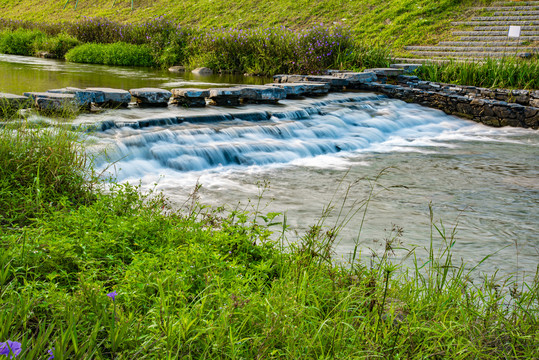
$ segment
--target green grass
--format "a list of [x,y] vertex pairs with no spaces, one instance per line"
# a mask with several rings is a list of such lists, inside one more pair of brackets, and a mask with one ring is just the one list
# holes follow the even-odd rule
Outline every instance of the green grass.
[[210,28],[215,27],[238,28],[263,28],[281,25],[295,29],[304,29],[322,23],[326,26],[340,23],[350,29],[356,39],[388,45],[395,51],[401,51],[404,45],[432,44],[450,35],[450,22],[457,19],[465,18],[470,7],[482,4],[490,4],[491,0],[442,0],[438,1],[422,0],[391,0],[383,2],[375,0],[353,0],[349,1],[335,0],[290,0],[268,1],[239,0],[234,2],[209,0],[187,0],[179,2],[167,0],[148,1],[144,0],[134,1],[134,11],[131,10],[131,1],[116,1],[114,7],[112,1],[96,0],[98,1],[80,0],[75,11],[75,0],[70,1],[64,10],[65,0],[53,0],[45,3],[34,0],[26,0],[15,2],[8,0],[0,0],[0,12],[4,18],[26,21],[43,22],[56,22],[81,20],[85,17],[102,17],[127,23],[142,23],[147,20],[163,15],[168,19],[188,27]]
[[[16,130],[0,128],[1,189],[0,198],[3,217],[0,226],[0,342],[15,341],[22,343],[21,359],[48,359],[47,351],[54,348],[55,359],[353,359],[371,358],[450,359],[534,358],[538,356],[539,276],[520,284],[515,277],[504,279],[490,277],[478,282],[476,274],[451,258],[455,232],[432,222],[431,246],[425,255],[421,250],[411,250],[407,256],[415,259],[413,268],[402,268],[391,261],[392,252],[400,246],[400,231],[396,228],[386,240],[384,255],[361,258],[358,253],[348,264],[331,258],[342,224],[359,220],[373,197],[383,188],[375,179],[364,199],[343,199],[357,205],[336,224],[330,226],[326,215],[340,204],[329,203],[324,217],[295,243],[286,247],[287,227],[275,213],[262,213],[265,187],[261,187],[259,197],[247,205],[226,211],[196,204],[198,187],[181,209],[171,209],[160,193],[141,194],[137,186],[113,184],[107,192],[99,189],[82,152],[79,134],[61,130],[20,128]],[[356,193],[343,183],[345,194]],[[106,295],[116,290],[115,300]]]
[[150,67],[155,65],[154,58],[149,47],[142,45],[136,45],[123,43],[101,44],[87,43],[75,47],[67,52],[65,56],[66,60],[74,62],[123,66],[143,66]]
[[424,80],[463,85],[468,85],[491,88],[539,89],[539,59],[525,60],[509,58],[502,59],[488,59],[482,62],[452,62],[441,64],[427,64],[421,67],[417,72],[418,76]]

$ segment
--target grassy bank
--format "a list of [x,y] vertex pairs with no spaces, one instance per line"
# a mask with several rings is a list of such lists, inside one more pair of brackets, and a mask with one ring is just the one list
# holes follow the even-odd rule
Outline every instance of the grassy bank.
[[[171,209],[161,194],[141,195],[136,186],[114,184],[109,192],[102,192],[77,134],[64,130],[35,129],[23,125],[16,129],[0,128],[1,209],[0,234],[0,342],[20,350],[19,359],[43,359],[53,354],[55,359],[217,359],[368,358],[532,358],[538,356],[539,277],[520,285],[512,278],[471,282],[472,275],[463,265],[453,263],[450,250],[456,240],[439,225],[433,224],[432,245],[425,261],[415,260],[415,267],[408,269],[390,263],[392,252],[399,242],[398,228],[386,241],[385,254],[362,259],[358,254],[347,265],[332,259],[333,247],[338,238],[339,226],[325,226],[322,219],[294,244],[286,248],[287,226],[277,220],[277,214],[259,213],[258,201],[229,211],[201,206],[196,201],[196,189],[181,209]],[[365,193],[365,199],[357,201],[359,214],[366,208],[370,195]],[[34,149],[39,156],[26,156]]]
[[22,21],[49,22],[79,21],[87,17],[103,17],[115,21],[140,24],[159,16],[164,16],[169,20],[184,27],[203,28],[227,28],[248,29],[284,26],[295,30],[309,28],[322,23],[326,26],[338,23],[347,27],[356,39],[363,41],[387,44],[393,49],[401,50],[405,45],[432,43],[447,36],[451,21],[464,18],[471,7],[483,4],[489,4],[491,0],[442,0],[434,2],[427,0],[390,0],[383,2],[372,0],[356,0],[346,1],[336,0],[322,1],[300,0],[296,1],[286,0],[260,2],[251,0],[243,0],[234,2],[209,0],[187,0],[180,2],[165,0],[147,1],[133,0],[134,9],[129,1],[71,0],[66,4],[66,0],[52,0],[45,3],[33,0],[12,1],[0,0],[0,12],[4,18]]

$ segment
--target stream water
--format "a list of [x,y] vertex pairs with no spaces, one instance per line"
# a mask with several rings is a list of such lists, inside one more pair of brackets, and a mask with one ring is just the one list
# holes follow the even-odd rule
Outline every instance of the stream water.
[[[198,194],[202,203],[235,208],[239,202],[248,209],[254,209],[263,183],[269,183],[260,202],[262,210],[284,213],[289,227],[288,240],[293,241],[319,220],[328,204],[337,206],[325,223],[328,228],[343,221],[338,212],[344,200],[344,214],[357,209],[374,184],[377,194],[371,199],[362,229],[362,208],[341,232],[335,249],[338,257],[346,258],[357,242],[364,258],[382,251],[384,239],[393,237],[395,228],[402,228],[401,247],[416,247],[420,261],[425,261],[426,251],[431,242],[430,204],[437,227],[446,231],[448,238],[454,230],[453,260],[474,266],[487,256],[492,255],[478,267],[480,271],[492,274],[535,273],[539,260],[538,212],[539,194],[539,131],[514,128],[491,128],[420,106],[386,98],[375,93],[333,93],[325,97],[283,101],[278,105],[250,105],[234,108],[187,109],[174,107],[159,109],[140,109],[135,107],[79,116],[74,122],[87,122],[124,119],[128,121],[191,114],[209,115],[204,121],[141,128],[121,127],[90,134],[89,150],[108,154],[99,156],[97,166],[104,170],[112,160],[115,164],[108,168],[118,179],[163,191],[178,206],[184,203],[197,184],[203,185]],[[18,93],[65,86],[156,87],[166,88],[200,86],[210,87],[225,83],[264,83],[269,79],[226,77],[195,78],[146,69],[121,69],[101,66],[68,64],[54,61],[0,55],[0,92]],[[270,118],[259,119],[243,116],[254,111],[272,113]],[[434,228],[433,244],[436,250],[443,248],[443,241]],[[404,250],[396,250],[396,262],[404,255]],[[223,121],[223,113],[232,114]]]

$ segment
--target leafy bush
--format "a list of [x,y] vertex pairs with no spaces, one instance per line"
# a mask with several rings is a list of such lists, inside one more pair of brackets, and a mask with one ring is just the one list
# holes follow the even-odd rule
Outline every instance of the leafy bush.
[[67,52],[65,56],[66,60],[73,62],[125,66],[154,66],[156,63],[153,57],[151,49],[147,46],[143,45],[136,45],[123,43],[103,44],[88,43],[76,47]]
[[35,54],[44,51],[45,51],[53,55],[57,58],[63,59],[68,51],[81,43],[78,40],[72,36],[64,33],[62,33],[52,37],[44,37],[36,39],[33,45]]
[[0,53],[30,56],[34,55],[34,42],[40,41],[47,36],[40,31],[36,30],[19,29],[14,31],[6,30],[0,33]]

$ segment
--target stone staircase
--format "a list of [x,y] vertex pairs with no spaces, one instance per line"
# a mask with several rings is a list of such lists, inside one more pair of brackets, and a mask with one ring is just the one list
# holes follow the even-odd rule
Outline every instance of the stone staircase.
[[[452,25],[459,28],[452,32],[454,40],[441,42],[434,46],[411,46],[405,47],[416,59],[397,58],[397,60],[418,62],[430,60],[442,62],[448,59],[462,60],[521,56],[522,57],[539,56],[539,1],[502,1],[493,3],[490,7],[475,8],[478,15],[467,21],[461,21],[453,22]],[[508,33],[510,25],[517,25],[521,27],[520,38],[509,38]],[[469,29],[461,29],[465,26]]]

